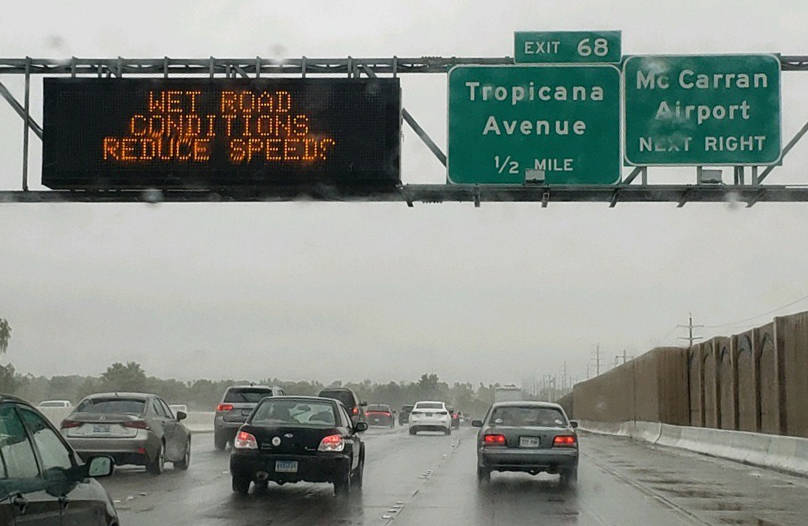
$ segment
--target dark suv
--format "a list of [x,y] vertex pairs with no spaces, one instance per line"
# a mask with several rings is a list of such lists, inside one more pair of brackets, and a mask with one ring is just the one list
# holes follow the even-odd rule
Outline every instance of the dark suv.
[[260,400],[266,397],[281,396],[286,395],[281,387],[273,387],[257,385],[238,385],[228,387],[216,409],[214,420],[214,444],[217,449],[221,450],[225,449],[227,443],[233,440],[239,428],[248,418]]
[[75,524],[94,526],[118,526],[118,517],[113,504],[106,491],[93,477],[109,476],[113,469],[113,459],[107,456],[94,457],[88,464],[83,464],[74,451],[48,420],[28,403],[16,397],[0,394],[0,524],[60,524]]
[[366,402],[360,402],[354,391],[348,388],[326,388],[319,392],[318,397],[335,399],[341,402],[345,407],[349,415],[354,426],[359,422],[363,422],[367,423],[364,408],[367,404]]

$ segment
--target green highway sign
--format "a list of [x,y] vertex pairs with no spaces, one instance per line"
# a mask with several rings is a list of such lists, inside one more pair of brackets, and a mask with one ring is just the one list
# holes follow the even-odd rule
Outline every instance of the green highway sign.
[[621,31],[558,31],[548,32],[520,31],[514,33],[514,59],[516,63],[619,63],[621,59]]
[[623,66],[625,107],[625,157],[627,163],[639,165],[729,165],[774,164],[779,162],[781,149],[780,61],[775,55],[718,55],[696,56],[681,55],[677,56],[631,56],[626,59]]
[[554,184],[614,184],[620,179],[620,71],[613,65],[586,65],[518,66],[458,66],[450,70],[448,77],[448,161],[447,170],[449,182],[457,184],[521,184],[527,182]]

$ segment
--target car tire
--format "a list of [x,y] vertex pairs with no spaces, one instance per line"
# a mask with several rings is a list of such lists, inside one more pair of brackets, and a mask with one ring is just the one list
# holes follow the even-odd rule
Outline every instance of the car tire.
[[214,445],[217,450],[225,450],[227,443],[227,438],[219,433],[214,433]]
[[451,435],[451,427],[447,428],[446,427],[445,434],[447,435]]
[[490,482],[491,473],[489,469],[479,466],[477,468],[477,479],[479,484],[484,484]]
[[161,443],[157,453],[154,458],[146,467],[148,472],[154,475],[159,475],[164,472],[165,462],[165,449],[163,444]]
[[187,470],[190,464],[191,450],[191,440],[189,436],[186,444],[186,448],[183,460],[174,462],[173,464],[175,468],[182,470]]
[[350,467],[347,468],[344,473],[340,474],[338,479],[334,481],[334,490],[335,496],[345,496],[349,495],[351,491],[352,481],[352,477]]
[[235,475],[235,473],[232,477],[232,490],[237,494],[246,496],[248,494],[251,481],[249,477],[242,475]]
[[560,484],[562,488],[574,488],[577,484],[577,466],[576,468],[560,471]]
[[414,427],[410,427],[409,430],[409,434],[412,435],[416,435],[417,431],[418,430]]

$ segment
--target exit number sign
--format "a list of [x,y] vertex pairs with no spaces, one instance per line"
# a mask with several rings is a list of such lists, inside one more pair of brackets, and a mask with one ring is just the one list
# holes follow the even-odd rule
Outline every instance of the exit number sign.
[[571,62],[582,63],[619,63],[621,59],[621,31],[567,31],[545,32],[522,31],[514,33],[515,50],[513,55],[516,63],[567,63]]

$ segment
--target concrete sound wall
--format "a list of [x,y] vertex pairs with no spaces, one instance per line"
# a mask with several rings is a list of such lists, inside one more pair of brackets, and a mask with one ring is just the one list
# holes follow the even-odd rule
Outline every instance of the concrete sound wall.
[[690,426],[704,427],[704,393],[703,364],[701,344],[696,344],[687,352],[688,368],[688,377],[690,409]]
[[736,430],[738,417],[737,400],[737,360],[735,350],[732,346],[732,340],[728,337],[716,337],[714,341],[717,363],[720,425],[720,429]]
[[760,399],[760,432],[774,434],[782,434],[783,430],[781,426],[782,419],[781,414],[781,382],[779,375],[782,368],[780,361],[780,355],[777,351],[774,322],[759,328],[757,341],[760,349],[759,364]]
[[738,415],[737,429],[743,431],[756,432],[760,431],[760,402],[759,363],[760,351],[757,341],[757,328],[732,337],[732,345],[736,359]]
[[720,428],[718,372],[717,362],[716,343],[714,339],[706,342],[701,345],[701,351],[703,378],[704,412],[704,426],[711,428]]
[[633,361],[620,366],[589,380],[576,384],[573,391],[573,402],[576,418],[582,418],[604,422],[619,422],[633,418],[634,410],[634,402]]
[[808,380],[808,312],[775,319],[775,333],[781,355],[782,373],[779,377],[783,382],[782,386],[783,406],[781,413],[784,417],[784,434],[792,436],[808,437]]

